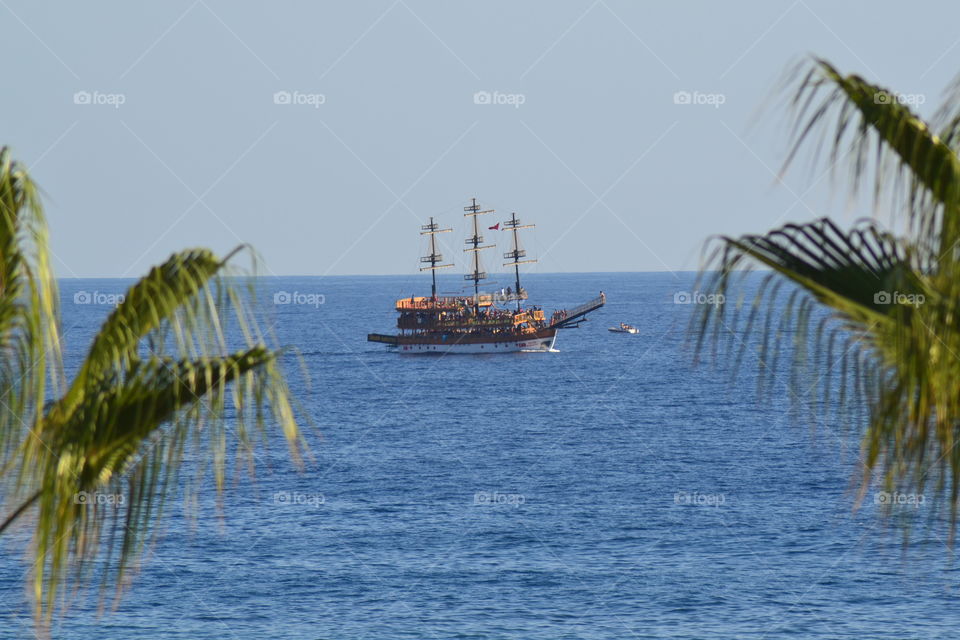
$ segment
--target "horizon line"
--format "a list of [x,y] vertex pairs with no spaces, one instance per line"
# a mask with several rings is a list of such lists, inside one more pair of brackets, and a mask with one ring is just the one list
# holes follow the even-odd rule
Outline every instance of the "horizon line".
[[[231,277],[284,278],[292,277],[311,278],[371,277],[418,277],[424,275],[419,273],[375,273],[335,274],[271,274],[257,273],[255,274],[239,274]],[[698,270],[685,269],[687,270],[659,270],[637,271],[566,271],[536,272],[526,273],[524,277],[547,275],[590,275],[613,274],[693,274],[702,272]],[[137,280],[141,276],[58,276],[55,280]]]

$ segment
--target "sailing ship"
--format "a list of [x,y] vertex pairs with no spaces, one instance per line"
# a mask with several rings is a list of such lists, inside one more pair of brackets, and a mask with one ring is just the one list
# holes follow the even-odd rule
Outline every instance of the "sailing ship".
[[421,236],[429,236],[429,253],[421,258],[421,272],[430,271],[432,283],[430,296],[413,296],[396,300],[398,334],[393,335],[373,333],[367,335],[368,341],[386,344],[404,354],[543,352],[554,350],[558,332],[562,329],[576,328],[587,319],[587,314],[605,305],[605,296],[601,290],[599,296],[573,309],[554,311],[548,320],[542,307],[522,305],[529,298],[520,281],[520,266],[538,261],[526,257],[526,251],[520,247],[519,231],[535,228],[534,224],[522,224],[514,212],[508,221],[493,225],[488,229],[510,231],[512,238],[511,250],[503,254],[503,267],[513,267],[514,285],[493,293],[481,293],[479,284],[488,278],[481,261],[481,252],[496,247],[486,243],[481,233],[480,216],[495,213],[493,209],[482,210],[474,197],[470,205],[464,208],[464,216],[472,219],[472,235],[466,239],[464,253],[470,254],[471,271],[464,275],[464,279],[472,284],[473,295],[438,296],[436,274],[438,270],[454,267],[452,263],[445,264],[443,256],[437,249],[436,238],[437,234],[452,232],[450,228],[441,228],[430,216],[429,223],[421,227]]

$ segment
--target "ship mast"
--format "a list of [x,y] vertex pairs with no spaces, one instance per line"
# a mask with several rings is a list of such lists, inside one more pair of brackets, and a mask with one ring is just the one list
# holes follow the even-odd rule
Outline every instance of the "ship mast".
[[429,255],[421,257],[421,263],[427,263],[431,266],[421,267],[419,271],[431,271],[432,283],[431,296],[434,301],[437,297],[436,280],[436,270],[455,266],[452,264],[440,264],[443,260],[442,254],[438,253],[436,245],[436,233],[452,232],[452,228],[440,229],[431,215],[429,224],[421,226],[421,235],[430,235],[430,251]]
[[496,245],[480,245],[484,240],[480,234],[478,222],[478,216],[484,214],[491,213],[495,210],[480,210],[480,206],[477,203],[476,198],[472,198],[472,205],[464,208],[465,213],[464,217],[472,216],[473,220],[473,236],[466,239],[465,243],[470,246],[463,251],[466,252],[473,252],[473,272],[464,276],[465,280],[472,280],[474,284],[475,295],[474,296],[474,308],[475,312],[479,312],[479,281],[487,278],[487,274],[481,270],[479,251],[486,249],[492,248]]
[[514,266],[515,270],[515,283],[516,289],[515,293],[517,302],[517,310],[520,311],[521,307],[521,291],[519,271],[519,265],[538,262],[536,259],[520,260],[526,256],[526,251],[520,248],[518,232],[520,230],[534,228],[534,224],[521,225],[514,211],[510,220],[504,222],[504,229],[512,230],[513,238],[513,247],[511,251],[504,253],[504,259],[511,260],[502,266]]

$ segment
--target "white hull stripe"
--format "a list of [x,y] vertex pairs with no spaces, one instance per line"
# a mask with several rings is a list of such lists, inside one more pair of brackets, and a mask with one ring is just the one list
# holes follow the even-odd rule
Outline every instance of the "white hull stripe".
[[546,338],[537,338],[512,342],[481,343],[440,345],[436,344],[400,344],[397,348],[400,354],[443,354],[447,353],[462,354],[504,353],[525,351],[540,352],[552,350],[557,336]]

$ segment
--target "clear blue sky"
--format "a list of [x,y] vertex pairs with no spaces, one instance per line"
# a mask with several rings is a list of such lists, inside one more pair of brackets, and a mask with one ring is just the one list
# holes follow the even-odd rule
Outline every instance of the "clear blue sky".
[[[764,106],[788,66],[812,52],[906,94],[925,95],[921,113],[930,114],[960,66],[960,4],[847,1],[701,2],[416,1],[234,3],[221,0],[189,0],[156,3],[1,0],[0,46],[5,62],[1,106],[4,143],[12,145],[45,189],[59,276],[136,276],[177,249],[205,244],[223,253],[242,241],[253,243],[266,261],[266,272],[280,274],[375,274],[416,272],[420,225],[429,214],[459,228],[468,197],[539,225],[526,247],[543,259],[536,271],[642,271],[696,269],[704,238],[713,233],[755,231],[828,213],[850,220],[854,214],[826,195],[828,182],[797,170],[774,182],[786,149],[782,107]],[[678,90],[701,94],[691,99],[721,104],[676,104]],[[459,233],[446,252],[463,264]]]

